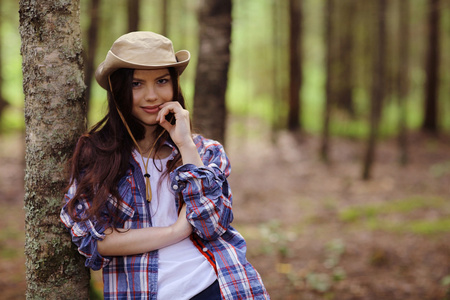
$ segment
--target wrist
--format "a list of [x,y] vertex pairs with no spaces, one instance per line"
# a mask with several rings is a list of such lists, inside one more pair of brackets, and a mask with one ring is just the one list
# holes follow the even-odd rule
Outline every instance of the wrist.
[[176,220],[178,221],[169,226],[169,232],[170,236],[172,236],[176,243],[186,238],[190,235],[192,231],[192,227],[190,225],[187,221],[188,220],[184,220],[185,224],[180,220]]
[[204,166],[203,165],[203,163],[201,159],[196,146],[193,140],[189,143],[183,144],[184,145],[178,148],[180,152],[182,158],[183,164],[192,164],[198,167]]
[[188,140],[178,145],[177,146],[181,154],[184,152],[196,150],[194,151],[197,152],[197,149],[195,144],[193,140],[191,139]]

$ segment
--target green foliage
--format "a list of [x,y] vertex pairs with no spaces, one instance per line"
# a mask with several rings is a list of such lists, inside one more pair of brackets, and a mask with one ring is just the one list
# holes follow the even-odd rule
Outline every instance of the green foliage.
[[450,288],[450,275],[445,276],[443,279],[442,277],[441,284],[443,286],[449,286]]
[[288,257],[290,248],[288,244],[295,239],[295,233],[291,232],[287,230],[282,227],[280,221],[276,220],[272,220],[267,223],[260,225],[260,234],[262,238],[267,242],[263,248],[265,252],[270,253],[274,251],[278,254],[280,258],[284,258]]
[[317,273],[311,272],[306,275],[306,281],[308,284],[312,289],[323,293],[329,290],[332,286],[332,278],[329,274],[325,273]]
[[321,293],[325,299],[334,299],[334,294],[332,291],[335,285],[339,282],[346,279],[346,272],[340,265],[342,256],[345,252],[345,243],[340,239],[334,239],[325,245],[324,253],[325,253],[323,265],[325,266],[326,270],[324,271],[312,269],[309,269],[300,273],[291,270],[287,275],[287,278],[292,286],[295,287],[304,286],[313,291]]
[[[3,80],[2,93],[4,98],[9,104],[0,117],[0,131],[7,132],[23,130],[24,126],[23,105],[22,72],[20,49],[21,42],[19,33],[17,29],[19,25],[19,14],[15,12],[19,11],[19,5],[18,1],[3,1],[2,4],[1,20],[2,24],[0,34],[0,41],[2,44],[2,55],[0,59],[2,60],[2,74],[0,74]],[[8,13],[13,11],[15,13]]]
[[331,269],[336,268],[338,265],[340,261],[342,255],[344,254],[345,250],[345,246],[344,242],[340,239],[336,239],[331,241],[326,245],[325,251],[326,257],[324,264],[326,268]]
[[430,168],[430,174],[435,178],[439,178],[447,174],[450,174],[450,161],[448,161],[446,162],[432,165]]
[[[287,58],[288,34],[288,25],[281,16],[287,8],[286,3],[280,3],[269,0],[235,1],[233,5],[233,26],[229,78],[227,96],[227,108],[233,114],[255,118],[284,127],[286,118],[288,77],[287,72],[289,65]],[[323,1],[308,0],[303,2],[304,12],[303,25],[304,31],[303,52],[304,56],[303,69],[303,83],[301,93],[303,126],[306,132],[319,134],[322,129],[325,92],[325,49],[323,33],[324,5]],[[18,1],[5,1],[3,5],[2,28],[0,35],[3,45],[2,60],[9,62],[4,65],[2,74],[4,81],[3,89],[4,95],[11,106],[3,115],[0,126],[4,130],[24,130],[22,81],[20,49],[20,37],[18,31]],[[173,41],[176,49],[190,49],[192,56],[191,65],[183,75],[182,84],[188,104],[192,108],[198,43],[196,11],[200,1],[190,1],[181,3],[170,2],[168,35]],[[365,80],[359,78],[353,92],[356,108],[356,117],[352,118],[334,108],[330,126],[332,135],[356,138],[366,138],[368,133],[369,97],[369,88],[361,83]],[[113,40],[126,31],[126,3],[120,0],[111,0],[101,6],[101,22],[96,64],[103,60]],[[411,81],[410,91],[407,101],[407,123],[409,128],[416,129],[420,126],[423,112],[422,108],[424,75],[421,59],[411,59],[410,77]],[[390,137],[398,134],[398,121],[399,111],[398,102],[394,96],[386,100],[380,127],[380,137]],[[141,7],[141,29],[160,32],[162,28],[161,2],[147,3],[142,2]],[[89,119],[91,124],[99,120],[104,112],[105,92],[93,81],[93,96]],[[424,20],[423,13],[424,1],[412,8],[411,18],[413,30],[422,30]],[[444,130],[450,128],[450,106],[443,97],[440,102],[441,112],[440,121]],[[81,22],[84,35],[89,25],[89,1],[81,0]],[[411,57],[421,57],[425,43],[417,42],[411,49]],[[366,31],[360,29],[356,35],[356,43],[367,42]],[[355,69],[360,68],[365,58],[355,56]],[[441,83],[440,95],[447,95],[448,87]],[[443,23],[448,24],[448,12],[443,10]],[[450,77],[447,73],[441,72],[443,82]],[[360,70],[354,75],[361,77],[363,71],[367,73],[369,70]],[[283,90],[276,92],[277,86]],[[449,60],[444,56],[444,62]]]

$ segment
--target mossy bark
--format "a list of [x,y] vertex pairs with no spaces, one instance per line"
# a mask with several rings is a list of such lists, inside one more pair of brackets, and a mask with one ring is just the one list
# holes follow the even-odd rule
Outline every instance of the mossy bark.
[[86,127],[82,51],[79,14],[80,14],[79,0],[20,0],[20,32],[22,40],[21,52],[23,60],[23,86],[25,98],[26,149],[25,202],[25,226],[26,232],[25,251],[26,257],[27,299],[87,299],[89,287],[89,272],[84,266],[84,260],[77,252],[59,218],[60,209],[63,203],[64,188],[67,183],[64,174],[64,166],[73,149],[77,139]]

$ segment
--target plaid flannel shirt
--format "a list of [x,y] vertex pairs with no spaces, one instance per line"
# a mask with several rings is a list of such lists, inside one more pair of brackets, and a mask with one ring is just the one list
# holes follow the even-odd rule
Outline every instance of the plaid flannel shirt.
[[[171,186],[177,196],[175,200],[177,207],[182,195],[187,208],[187,218],[193,227],[192,242],[211,264],[216,272],[223,299],[269,299],[269,296],[258,273],[246,258],[246,241],[230,224],[233,220],[231,191],[227,181],[230,170],[230,164],[222,146],[217,142],[195,135],[194,140],[205,167],[197,167],[189,164],[179,167],[170,174]],[[74,222],[64,206],[61,211],[61,220],[70,231],[73,241],[77,246],[80,253],[86,257],[86,266],[95,270],[103,269],[104,299],[157,299],[158,262],[158,250],[139,255],[104,257],[97,252],[97,241],[104,238],[107,225],[102,226],[93,219],[82,222]],[[122,200],[119,204],[115,204],[112,198],[106,205],[120,205],[119,224],[114,224],[119,228],[139,228],[152,226],[149,205],[145,199],[145,183],[141,170],[135,159],[131,157],[129,171],[119,182],[118,186]],[[90,204],[88,199],[82,199],[76,206],[77,214],[82,216]],[[65,195],[66,203],[72,198],[77,188],[75,183]],[[171,159],[176,155],[176,148],[172,147]]]

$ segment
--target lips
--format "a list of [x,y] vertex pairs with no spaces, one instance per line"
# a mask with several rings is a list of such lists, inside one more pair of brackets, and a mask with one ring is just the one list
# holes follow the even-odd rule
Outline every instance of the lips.
[[158,113],[160,109],[159,105],[155,105],[153,106],[145,106],[141,107],[142,110],[147,113],[152,114]]

